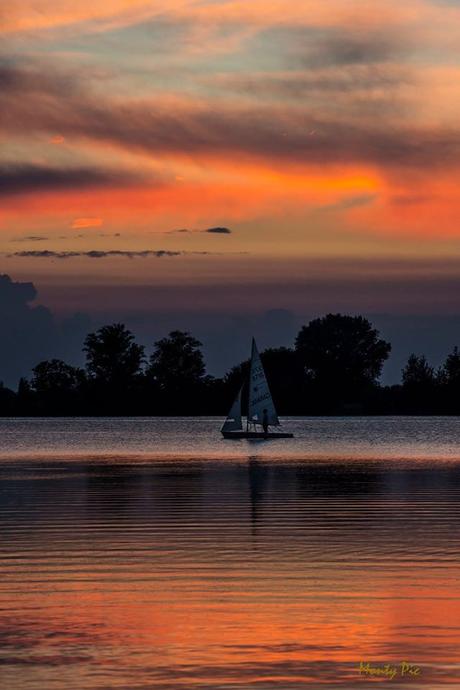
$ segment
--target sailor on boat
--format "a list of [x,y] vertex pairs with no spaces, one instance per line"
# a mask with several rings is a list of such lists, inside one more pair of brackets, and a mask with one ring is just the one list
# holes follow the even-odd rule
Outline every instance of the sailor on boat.
[[264,408],[263,411],[262,425],[264,432],[264,433],[266,437],[268,433],[269,421],[268,416],[268,412],[266,408]]

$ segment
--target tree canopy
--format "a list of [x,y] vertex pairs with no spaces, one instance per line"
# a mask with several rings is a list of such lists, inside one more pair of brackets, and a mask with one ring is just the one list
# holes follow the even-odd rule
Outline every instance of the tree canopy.
[[85,380],[85,374],[83,370],[73,367],[58,359],[42,361],[33,368],[28,396],[34,395],[39,402],[39,407],[53,413],[70,414],[78,409],[80,396]]
[[379,337],[379,333],[366,318],[359,316],[352,316],[337,314],[329,314],[323,317],[315,319],[301,329],[295,341],[295,348],[304,372],[308,379],[315,385],[316,389],[325,392],[330,396],[332,391],[341,396],[353,396],[371,385],[375,385],[381,373],[383,365],[391,350],[391,345]]
[[150,365],[147,373],[154,379],[160,390],[175,391],[179,388],[187,388],[201,383],[205,375],[205,367],[203,355],[201,351],[202,343],[186,332],[176,330],[169,333],[167,337],[155,342],[155,349],[150,358]]
[[402,380],[403,384],[406,388],[419,389],[428,386],[433,386],[435,382],[435,375],[434,368],[430,366],[425,356],[418,356],[415,354],[410,354],[408,361],[402,372]]
[[33,375],[31,381],[31,388],[39,394],[47,394],[59,392],[66,393],[77,389],[84,379],[84,372],[80,369],[73,367],[58,359],[42,361],[33,368]]
[[[148,361],[144,357],[144,347],[136,342],[134,334],[121,323],[103,326],[86,337],[83,349],[86,359],[86,371],[58,359],[41,361],[33,368],[30,380],[21,378],[17,393],[0,385],[0,415],[79,415],[226,414],[236,392],[247,379],[249,364],[247,360],[237,364],[221,379],[207,375],[201,342],[188,332],[176,330],[155,342]],[[302,326],[293,347],[268,348],[260,353],[277,409],[280,414],[460,414],[460,351],[456,346],[436,371],[423,355],[411,354],[402,372],[401,385],[381,386],[379,378],[391,347],[365,317],[330,314]]]
[[117,384],[129,382],[137,375],[141,373],[141,367],[144,357],[144,347],[135,343],[135,336],[121,323],[101,327],[97,332],[91,333],[86,337],[83,350],[86,354],[86,366],[89,376],[99,381],[109,384]]

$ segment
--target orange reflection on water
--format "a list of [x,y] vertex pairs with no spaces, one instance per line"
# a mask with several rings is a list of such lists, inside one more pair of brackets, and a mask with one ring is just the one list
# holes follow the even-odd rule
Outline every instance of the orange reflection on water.
[[423,470],[386,475],[375,468],[362,476],[345,468],[334,470],[334,481],[323,468],[307,470],[251,460],[248,465],[228,462],[219,469],[211,463],[198,467],[172,461],[136,470],[105,466],[58,474],[46,471],[39,482],[34,480],[24,502],[16,505],[14,521],[6,523],[3,578],[0,585],[1,633],[6,642],[1,673],[14,689],[13,671],[27,690],[41,686],[64,688],[67,669],[58,683],[48,685],[56,668],[71,665],[83,688],[99,688],[101,679],[114,687],[211,688],[260,686],[264,688],[311,687],[312,683],[350,689],[368,681],[358,673],[360,660],[382,665],[407,661],[422,666],[422,675],[410,686],[437,689],[458,679],[457,651],[460,643],[458,580],[460,566],[451,531],[460,520],[449,481],[457,471],[451,466],[434,493],[425,492]]

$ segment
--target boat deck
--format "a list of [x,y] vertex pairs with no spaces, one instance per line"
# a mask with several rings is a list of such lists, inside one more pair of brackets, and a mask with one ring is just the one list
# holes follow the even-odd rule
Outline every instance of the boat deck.
[[266,440],[270,439],[293,438],[293,434],[285,432],[269,432],[267,433],[255,431],[222,431],[222,435],[223,435],[225,439],[255,439]]

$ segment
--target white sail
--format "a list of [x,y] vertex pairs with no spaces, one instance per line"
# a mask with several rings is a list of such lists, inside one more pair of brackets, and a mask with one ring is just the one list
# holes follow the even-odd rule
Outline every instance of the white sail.
[[242,389],[241,387],[235,399],[225,422],[222,427],[222,431],[237,431],[242,430],[241,405],[241,399]]
[[265,409],[268,423],[274,426],[279,425],[279,421],[269,388],[258,350],[254,338],[252,344],[252,351],[250,371],[249,388],[248,423],[263,425],[264,411]]

